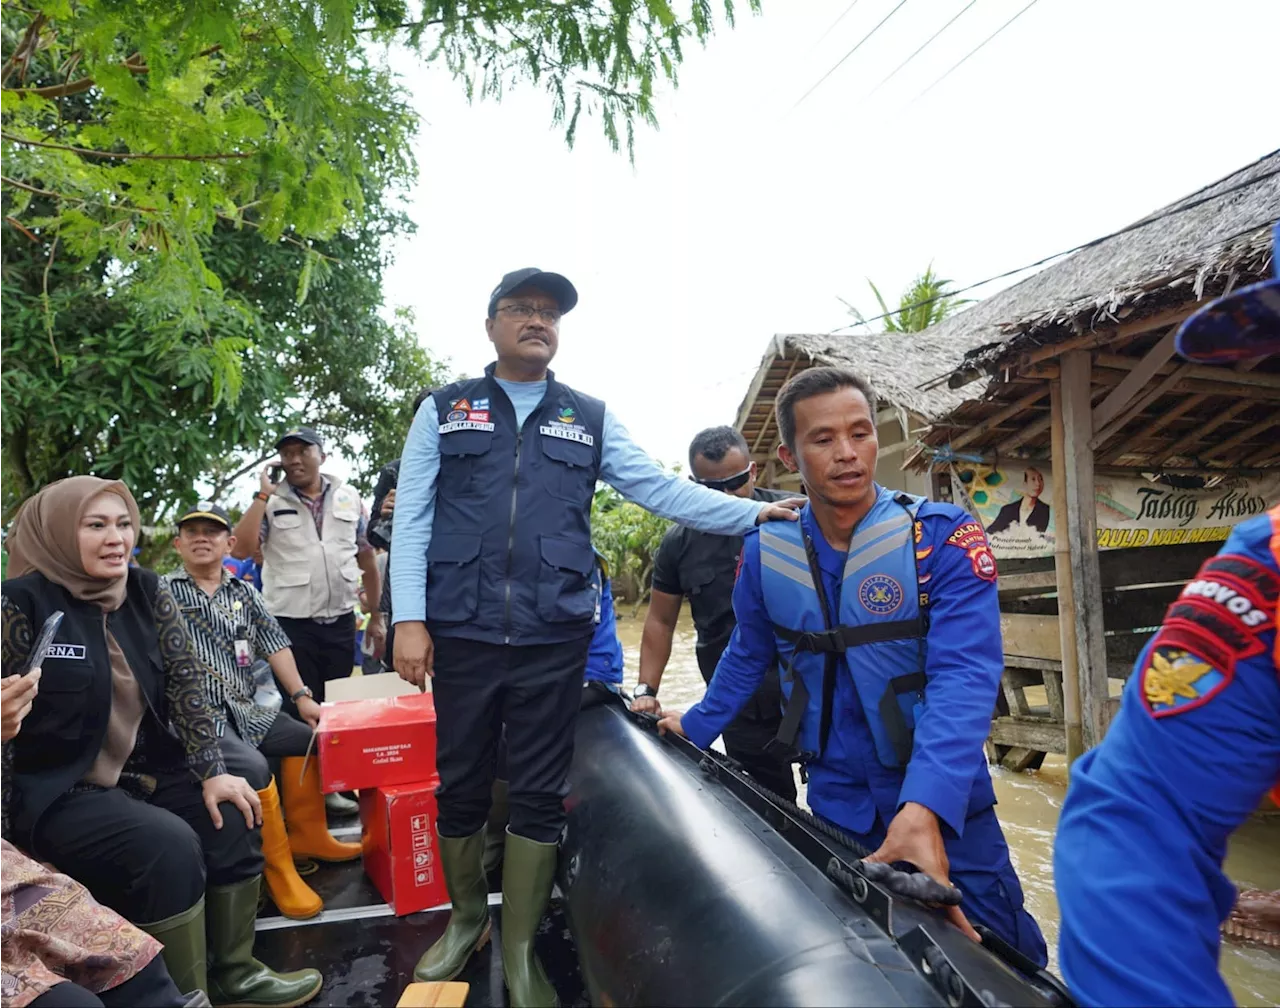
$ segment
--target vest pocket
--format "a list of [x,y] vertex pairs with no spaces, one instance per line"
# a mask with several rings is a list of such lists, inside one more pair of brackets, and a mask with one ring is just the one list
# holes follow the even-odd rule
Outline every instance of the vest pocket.
[[591,619],[595,613],[596,592],[590,577],[596,560],[591,548],[571,540],[543,536],[540,541],[543,570],[537,586],[537,610],[540,617],[549,622],[583,622]]
[[428,569],[427,620],[437,622],[464,622],[473,618],[478,607],[481,537],[477,535],[442,534],[433,536],[427,550]]
[[447,488],[450,497],[464,497],[478,494],[482,491],[474,477],[480,458],[489,452],[492,445],[493,431],[459,430],[439,436],[440,468],[437,484],[440,489]]
[[23,731],[31,738],[50,735],[70,741],[80,741],[84,734],[84,721],[90,699],[87,691],[94,678],[91,658],[82,660],[46,658],[36,699],[28,716],[23,725]]
[[548,466],[547,489],[558,498],[578,504],[588,501],[593,491],[596,478],[594,448],[578,442],[543,434],[540,438],[543,454],[555,464]]

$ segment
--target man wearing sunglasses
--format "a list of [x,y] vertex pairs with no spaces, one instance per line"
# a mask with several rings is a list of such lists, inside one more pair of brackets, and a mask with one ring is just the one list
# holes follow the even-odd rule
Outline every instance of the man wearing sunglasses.
[[505,729],[508,750],[509,816],[503,870],[502,960],[512,1006],[554,1005],[556,996],[533,952],[534,936],[551,891],[576,720],[596,612],[595,559],[590,537],[590,509],[598,478],[648,510],[707,531],[740,536],[766,518],[796,518],[788,506],[734,498],[671,476],[637,446],[603,402],[563,385],[548,368],[558,347],[561,318],[577,304],[577,292],[564,276],[528,267],[505,275],[489,298],[485,328],[498,356],[481,377],[459,381],[432,393],[417,413],[403,451],[395,511],[395,549],[391,555],[392,607],[396,629],[394,665],[400,676],[422,687],[431,676],[437,720],[438,853],[453,907],[446,931],[421,959],[414,975],[421,981],[451,981],[488,937],[489,915],[483,858],[499,734]]
[[[632,710],[660,714],[657,696],[670,652],[682,602],[687,596],[697,635],[696,656],[703,679],[709,683],[735,626],[732,597],[743,538],[696,531],[677,525],[666,534],[655,558],[650,605],[642,636],[638,684]],[[782,716],[781,690],[776,669],[771,669],[758,691],[723,733],[726,752],[763,786],[793,801],[796,791],[791,765],[764,751],[766,746],[778,733]],[[783,500],[788,494],[756,487],[756,468],[742,433],[727,425],[703,430],[694,437],[689,448],[690,479],[702,485],[740,498],[768,501]]]

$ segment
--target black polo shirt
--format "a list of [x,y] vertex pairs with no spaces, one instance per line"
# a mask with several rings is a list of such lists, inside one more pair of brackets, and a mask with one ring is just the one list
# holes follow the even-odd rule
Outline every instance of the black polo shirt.
[[[703,678],[709,682],[736,625],[731,600],[743,537],[711,534],[676,525],[669,530],[661,543],[655,560],[652,581],[653,590],[688,598],[697,634],[696,655]],[[779,501],[795,495],[785,492],[755,488],[752,498],[761,501]]]

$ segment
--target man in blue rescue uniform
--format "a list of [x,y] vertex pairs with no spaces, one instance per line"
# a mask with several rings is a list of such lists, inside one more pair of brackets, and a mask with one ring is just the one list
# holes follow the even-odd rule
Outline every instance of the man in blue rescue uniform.
[[1046,945],[1036,922],[1023,907],[1023,894],[994,810],[995,798],[983,751],[1003,666],[994,561],[981,526],[959,508],[886,489],[873,482],[877,453],[874,391],[861,377],[839,368],[812,368],[790,380],[776,402],[783,464],[801,475],[810,498],[798,524],[772,523],[746,536],[733,600],[738,624],[703,699],[685,714],[668,713],[660,724],[705,748],[723,731],[777,661],[788,701],[778,740],[807,766],[809,807],[874,851],[871,861],[912,863],[940,883],[959,886],[964,900],[951,919],[974,938],[976,934],[965,918],[984,925],[1040,965],[1047,963]]
[[[1277,650],[1277,600],[1280,595],[1280,507],[1236,525],[1220,552],[1206,562],[1169,609],[1162,626],[1137,660],[1118,713],[1102,743],[1074,763],[1055,843],[1055,878],[1062,923],[1059,957],[1064,975],[1080,1005],[1228,1005],[1234,1001],[1218,969],[1220,926],[1232,910],[1237,891],[1222,870],[1228,839],[1280,778],[1280,654]],[[1280,282],[1279,278],[1247,287],[1200,310],[1185,322],[1177,337],[1177,350],[1190,361],[1228,363],[1280,352]]]
[[557,350],[560,318],[577,304],[577,293],[565,277],[531,268],[508,273],[489,297],[486,329],[498,356],[482,375],[435,391],[417,412],[402,457],[395,512],[395,546],[391,562],[396,671],[419,686],[431,675],[438,720],[438,849],[453,906],[447,930],[418,963],[417,979],[442,982],[458,974],[488,935],[487,888],[482,864],[498,740],[504,726],[509,755],[509,821],[503,882],[502,959],[511,1003],[516,1006],[555,1004],[556,996],[533,952],[533,938],[549,895],[564,818],[563,801],[599,592],[592,579],[597,563],[590,541],[590,511],[597,478],[653,512],[708,532],[739,536],[765,518],[796,518],[790,507],[733,498],[667,474],[634,444],[604,403],[559,383],[548,367]]

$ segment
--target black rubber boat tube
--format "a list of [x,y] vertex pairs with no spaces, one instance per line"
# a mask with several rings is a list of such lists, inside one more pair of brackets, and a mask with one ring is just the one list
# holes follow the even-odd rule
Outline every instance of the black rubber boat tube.
[[863,875],[855,854],[774,804],[749,802],[754,786],[722,764],[707,766],[707,755],[683,740],[663,740],[639,727],[618,703],[582,711],[578,723],[559,882],[593,1005],[771,1005],[806,1006],[1064,1004],[1057,991],[1015,971],[990,950],[970,941],[935,911],[897,895]]

